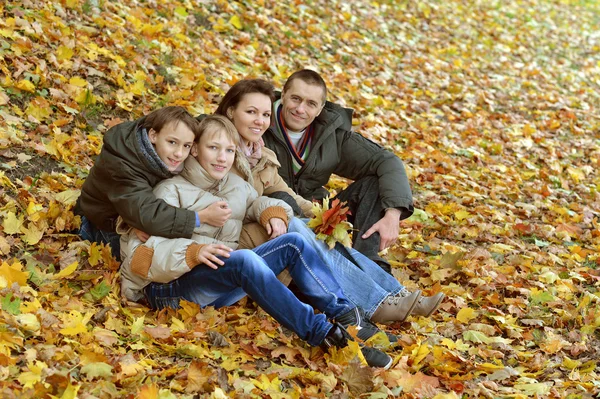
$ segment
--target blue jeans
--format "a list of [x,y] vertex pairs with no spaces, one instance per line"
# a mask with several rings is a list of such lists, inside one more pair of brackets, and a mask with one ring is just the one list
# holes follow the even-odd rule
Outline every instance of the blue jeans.
[[[317,252],[324,262],[329,268],[341,287],[346,297],[357,306],[364,309],[367,317],[371,317],[380,305],[388,296],[392,296],[400,292],[403,287],[395,278],[386,272],[377,264],[353,248],[342,247],[340,243],[332,250],[321,240],[316,239],[314,232],[308,227],[302,219],[294,218],[289,223],[288,232],[298,232]],[[350,261],[340,252],[346,250],[354,262]]]
[[[220,258],[226,263],[216,270],[200,264],[181,277],[169,283],[152,283],[143,290],[151,307],[156,308],[170,307],[177,308],[181,299],[197,303],[202,306],[213,305],[223,296],[229,297],[239,286],[260,306],[281,324],[312,345],[319,345],[332,327],[327,318],[335,318],[355,308],[353,304],[346,298],[338,284],[317,254],[299,234],[289,233],[268,242],[252,250],[237,250],[232,252],[230,258]],[[312,307],[302,302],[284,285],[275,277],[286,267],[300,290],[314,307],[324,313],[316,315]]]
[[115,257],[117,261],[120,261],[120,235],[115,232],[111,232],[98,229],[91,221],[84,216],[81,216],[81,225],[79,230],[79,234],[82,239],[92,242],[101,243],[110,245],[111,250],[113,257]]

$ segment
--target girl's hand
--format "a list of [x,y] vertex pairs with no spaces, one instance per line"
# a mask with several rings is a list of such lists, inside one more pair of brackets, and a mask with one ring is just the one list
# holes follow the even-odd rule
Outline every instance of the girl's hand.
[[269,234],[271,240],[283,234],[287,233],[287,227],[285,223],[282,219],[278,218],[271,218],[268,223],[266,227],[267,234]]
[[219,256],[229,258],[230,254],[233,250],[229,247],[225,245],[221,244],[209,244],[203,246],[198,253],[198,259],[200,263],[205,265],[211,268],[216,269],[220,266],[224,266],[224,262],[217,257]]
[[139,240],[144,243],[150,238],[150,235],[147,233],[140,230],[136,228],[133,228],[133,230]]

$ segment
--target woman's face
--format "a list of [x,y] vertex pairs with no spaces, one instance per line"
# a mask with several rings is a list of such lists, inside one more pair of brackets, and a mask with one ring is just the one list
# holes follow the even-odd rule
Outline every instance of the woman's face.
[[272,110],[270,97],[261,93],[250,93],[244,95],[241,100],[235,108],[231,107],[227,112],[227,116],[233,123],[244,142],[249,143],[258,142],[270,124]]

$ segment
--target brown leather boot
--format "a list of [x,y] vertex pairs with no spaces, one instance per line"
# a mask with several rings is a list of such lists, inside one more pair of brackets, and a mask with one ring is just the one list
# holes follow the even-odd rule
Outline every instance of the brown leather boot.
[[407,289],[394,296],[389,296],[384,300],[371,317],[371,321],[379,323],[387,323],[395,321],[404,321],[411,313],[421,297],[421,291],[417,290],[411,294]]
[[412,311],[412,315],[428,317],[439,307],[445,297],[444,293],[440,292],[436,294],[429,297],[421,296],[418,301],[416,305]]

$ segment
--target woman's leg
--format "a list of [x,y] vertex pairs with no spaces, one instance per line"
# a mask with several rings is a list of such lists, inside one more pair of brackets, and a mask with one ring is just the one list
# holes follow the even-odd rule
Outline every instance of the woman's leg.
[[[180,298],[205,306],[213,302],[223,295],[229,294],[240,286],[253,300],[280,323],[294,332],[302,339],[315,346],[320,344],[332,327],[324,314],[315,314],[312,307],[299,301],[295,295],[277,279],[276,275],[262,258],[250,250],[239,250],[231,253],[230,258],[224,259],[225,264],[216,270],[203,265],[199,265],[186,274],[171,283],[161,284],[153,283],[145,289],[146,296],[151,306],[155,308],[170,307],[178,308]],[[276,269],[286,267],[275,264]],[[277,256],[273,256],[271,260],[276,260]]]
[[393,296],[403,288],[396,279],[384,271],[375,263],[357,251],[350,248],[349,254],[356,262],[352,262],[336,249],[330,250],[324,242],[317,239],[313,231],[300,219],[294,218],[289,223],[288,231],[299,233],[312,246],[329,269],[341,287],[346,297],[356,305],[364,309],[367,316],[370,317],[387,297]]

